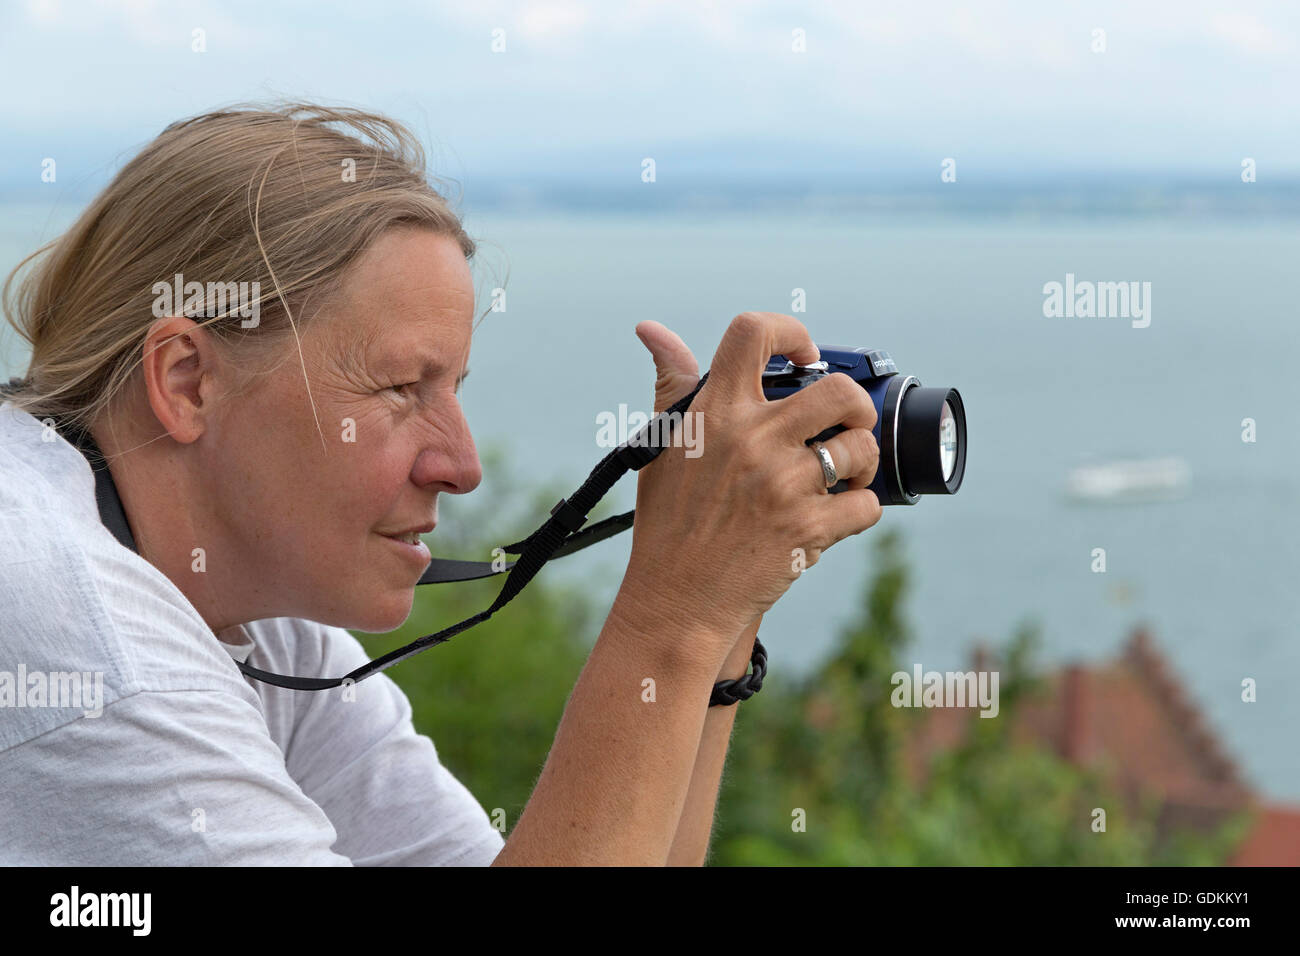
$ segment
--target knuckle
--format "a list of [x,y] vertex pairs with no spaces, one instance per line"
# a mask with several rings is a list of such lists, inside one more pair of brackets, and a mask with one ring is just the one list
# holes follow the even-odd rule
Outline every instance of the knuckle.
[[876,411],[870,396],[862,386],[848,374],[835,371],[819,382],[815,383],[814,387],[822,388],[827,402],[834,406],[836,411],[842,411],[846,414],[856,411],[867,417],[873,427],[876,419]]
[[878,446],[872,433],[866,432],[864,466],[862,474],[866,484],[870,484],[874,479],[879,467],[880,459],[880,454]]
[[770,443],[764,441],[761,431],[750,431],[731,445],[731,479],[745,482],[751,487],[757,484],[775,484],[779,477],[777,468],[775,468]]
[[837,412],[841,413],[844,418],[857,418],[865,413],[863,407],[864,403],[869,408],[873,408],[869,395],[856,381],[846,374],[837,373],[832,377],[841,381],[836,382],[834,396]]
[[855,534],[873,527],[880,519],[883,513],[878,499],[875,494],[866,490],[863,494],[859,495],[859,514]]
[[835,542],[835,537],[824,521],[819,519],[811,519],[805,525],[805,534],[810,543],[809,552],[820,555],[820,552],[832,546]]
[[874,427],[878,420],[878,412],[867,390],[859,387],[860,402],[866,419],[869,423],[869,427]]
[[756,416],[751,426],[752,431],[760,438],[766,447],[783,447],[796,442],[801,443],[810,436],[801,434],[800,418],[796,412],[796,406],[780,400],[763,411],[767,413]]
[[872,431],[866,428],[860,428],[855,430],[858,434],[858,441],[863,461],[873,465],[879,458],[879,449]]
[[848,412],[855,412],[867,418],[874,427],[876,415],[875,407],[866,389],[847,374],[837,373],[832,377],[844,380],[838,384],[837,397],[843,404]]
[[831,395],[838,404],[854,402],[858,393],[865,394],[863,389],[849,375],[837,372],[832,374],[827,378],[830,383],[827,387]]

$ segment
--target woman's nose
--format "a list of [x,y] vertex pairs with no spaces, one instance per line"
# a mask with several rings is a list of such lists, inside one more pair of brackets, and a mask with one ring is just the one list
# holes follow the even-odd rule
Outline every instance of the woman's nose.
[[472,491],[482,482],[482,468],[468,423],[458,403],[446,413],[455,418],[452,427],[439,430],[442,440],[435,445],[423,449],[417,459],[413,472],[413,481],[422,486],[440,483],[448,493],[463,494]]

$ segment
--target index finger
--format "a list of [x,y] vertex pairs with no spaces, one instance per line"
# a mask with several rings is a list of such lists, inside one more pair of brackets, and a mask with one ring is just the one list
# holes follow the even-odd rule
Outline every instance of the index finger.
[[733,397],[750,397],[757,400],[763,400],[762,374],[772,355],[782,354],[796,364],[807,365],[819,360],[820,353],[805,327],[793,316],[767,312],[746,312],[734,318],[718,346],[708,379],[723,393]]

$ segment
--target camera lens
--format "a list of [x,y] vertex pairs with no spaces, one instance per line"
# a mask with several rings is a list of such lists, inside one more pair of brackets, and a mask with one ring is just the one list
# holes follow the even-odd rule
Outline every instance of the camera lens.
[[956,493],[964,475],[966,434],[964,410],[960,396],[955,389],[922,387],[918,385],[905,391],[899,405],[896,440],[899,479],[906,492],[912,495]]

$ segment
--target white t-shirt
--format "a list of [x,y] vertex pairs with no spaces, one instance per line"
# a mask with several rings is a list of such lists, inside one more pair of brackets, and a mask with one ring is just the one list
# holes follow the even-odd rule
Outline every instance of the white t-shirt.
[[488,865],[505,843],[480,803],[440,762],[431,739],[414,731],[408,698],[387,676],[376,674],[345,691],[294,691],[245,679],[234,659],[277,673],[339,678],[368,660],[359,642],[343,629],[289,617],[259,621],[215,635],[167,576],[117,541],[99,520],[91,468],[77,448],[7,402],[0,406],[0,865]]

